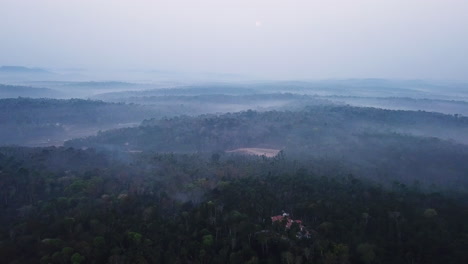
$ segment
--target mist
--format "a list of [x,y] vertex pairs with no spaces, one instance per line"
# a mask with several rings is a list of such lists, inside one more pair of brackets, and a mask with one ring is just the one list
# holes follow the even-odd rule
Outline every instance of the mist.
[[468,263],[468,61],[468,2],[464,0],[289,0],[198,0],[0,0],[0,205],[0,254],[3,263],[214,263],[331,264],[394,263]]
[[170,71],[190,73],[222,73],[237,74],[256,79],[281,79],[304,78],[322,79],[335,78],[365,78],[369,77],[415,79],[444,79],[467,80],[466,73],[468,66],[468,2],[461,0],[402,0],[386,1],[382,0],[282,1],[223,1],[205,0],[197,1],[101,0],[97,1],[83,0],[60,1],[56,0],[3,0],[0,4],[0,14],[5,22],[0,25],[1,44],[0,61],[2,65],[20,65],[34,67],[42,67],[53,70],[88,69],[95,73],[100,71],[107,76],[124,78],[123,69],[127,72]]

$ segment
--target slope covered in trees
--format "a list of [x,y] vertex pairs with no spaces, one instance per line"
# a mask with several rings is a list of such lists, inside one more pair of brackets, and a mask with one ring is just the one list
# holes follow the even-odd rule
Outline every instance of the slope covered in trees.
[[[141,125],[99,132],[94,136],[67,141],[64,147],[0,147],[0,255],[5,263],[322,263],[467,263],[468,229],[468,162],[468,118],[461,116],[418,111],[391,111],[374,108],[352,107],[328,101],[319,96],[291,94],[264,94],[266,88],[256,84],[255,90],[218,86],[142,92],[119,103],[75,99],[65,100],[21,98],[0,100],[0,145],[17,142],[23,144],[34,138],[56,138],[63,140],[136,123]],[[282,93],[282,88],[302,92],[308,89],[300,83],[290,83],[290,87],[276,86],[270,91]],[[268,153],[272,156],[249,156],[238,153]],[[212,94],[220,89],[227,89],[225,94]],[[103,88],[112,89],[112,83],[105,82]],[[88,129],[87,134],[78,134],[82,129]],[[232,113],[243,109],[257,109]],[[93,82],[82,85],[93,87]]]
[[[1,204],[0,253],[5,263],[260,263],[465,263],[468,259],[466,248],[468,241],[468,206],[464,195],[420,191],[418,186],[395,183],[388,189],[351,175],[336,173],[323,174],[307,170],[286,157],[266,158],[218,154],[208,155],[141,154],[115,158],[95,151],[60,148],[34,149],[2,148],[0,152],[0,177],[3,191]],[[291,218],[301,220],[304,230],[297,224],[286,227],[284,222],[274,222],[271,217],[280,214],[284,209]],[[56,164],[69,164],[66,170]]]
[[[42,141],[47,145],[58,145],[62,144],[64,140],[76,137],[89,135],[94,133],[101,129],[114,128],[125,123],[138,123],[146,117],[151,116],[152,110],[141,106],[119,103],[107,103],[100,101],[96,101],[77,99],[62,100],[54,99],[11,98],[7,99],[0,99],[0,139],[1,145],[11,144],[34,145],[40,145]],[[52,142],[47,143],[47,139]]]
[[[146,151],[186,153],[200,152],[227,151],[240,148],[261,148],[280,149],[289,157],[305,163],[314,164],[329,160],[336,162],[356,173],[380,181],[390,182],[396,179],[409,183],[420,180],[426,187],[433,184],[464,189],[468,188],[467,170],[468,147],[453,140],[465,141],[468,124],[468,118],[425,112],[392,111],[368,108],[361,108],[334,106],[317,106],[305,111],[289,112],[258,112],[250,111],[217,116],[209,115],[197,117],[181,117],[159,120],[146,120],[138,127],[103,132],[95,137],[68,141],[65,146],[116,149],[124,151]],[[439,138],[452,138],[452,142]]]
[[59,97],[63,95],[58,91],[52,89],[46,88],[38,88],[27,86],[10,85],[0,84],[0,98],[4,98],[27,97],[37,98],[52,97]]

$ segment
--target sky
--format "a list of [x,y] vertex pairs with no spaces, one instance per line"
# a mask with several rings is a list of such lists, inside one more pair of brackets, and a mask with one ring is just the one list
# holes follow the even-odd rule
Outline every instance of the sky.
[[268,79],[388,78],[468,80],[468,0],[462,0],[101,0],[0,0],[0,65],[19,65],[52,69],[83,69],[131,71],[169,71],[240,74]]

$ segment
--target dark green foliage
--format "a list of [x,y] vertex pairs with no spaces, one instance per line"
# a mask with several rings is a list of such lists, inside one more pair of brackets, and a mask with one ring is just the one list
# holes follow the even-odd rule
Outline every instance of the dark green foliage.
[[58,144],[69,138],[81,136],[80,134],[89,135],[90,131],[115,127],[122,123],[130,123],[134,122],[138,123],[147,116],[152,116],[147,108],[141,106],[119,103],[107,103],[99,101],[76,99],[63,100],[53,99],[10,98],[8,99],[0,99],[0,144],[45,145]]
[[[292,112],[264,112],[248,111],[217,116],[207,115],[196,117],[185,116],[159,120],[155,119],[144,121],[141,126],[103,132],[94,137],[68,141],[64,145],[75,147],[92,147],[104,149],[117,149],[125,151],[148,151],[184,153],[202,152],[207,153],[217,153],[238,148],[259,147],[283,150],[283,154],[304,163],[323,165],[331,161],[340,166],[333,166],[334,171],[344,166],[353,173],[381,182],[389,183],[395,180],[408,184],[418,181],[426,186],[433,185],[468,190],[468,179],[465,174],[468,169],[468,146],[443,138],[450,138],[460,142],[468,142],[468,118],[426,112],[392,111],[379,109],[342,106],[313,106],[306,111]],[[213,161],[217,159],[215,154]]]
[[[392,186],[383,187],[352,175],[332,173],[324,174],[300,167],[299,163],[284,157],[273,158],[202,154],[185,155],[144,153],[127,157],[126,162],[109,158],[97,152],[62,148],[32,149],[3,148],[0,152],[0,185],[1,189],[0,218],[0,254],[4,263],[466,263],[468,259],[466,248],[468,242],[468,209],[466,194],[423,192],[418,185],[406,185],[396,182]],[[300,224],[294,223],[287,229],[284,222],[272,222],[271,216],[280,215],[282,210],[287,211],[292,219],[302,220],[307,236],[299,236]],[[66,170],[50,161],[58,156],[70,163]],[[99,163],[71,161],[101,160]]]

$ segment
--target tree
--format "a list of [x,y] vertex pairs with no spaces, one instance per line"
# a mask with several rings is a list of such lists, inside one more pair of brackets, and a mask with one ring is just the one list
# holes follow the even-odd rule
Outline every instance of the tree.
[[78,264],[82,263],[85,259],[86,258],[78,253],[74,253],[71,257],[70,259],[72,263],[73,264]]

